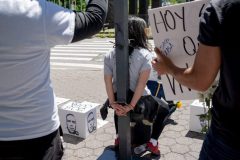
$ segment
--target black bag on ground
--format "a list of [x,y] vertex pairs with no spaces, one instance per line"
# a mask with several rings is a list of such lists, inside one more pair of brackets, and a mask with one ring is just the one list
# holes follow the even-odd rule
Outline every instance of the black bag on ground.
[[108,112],[108,108],[110,104],[109,103],[109,99],[107,99],[100,109],[100,114],[103,120],[105,120],[107,118]]

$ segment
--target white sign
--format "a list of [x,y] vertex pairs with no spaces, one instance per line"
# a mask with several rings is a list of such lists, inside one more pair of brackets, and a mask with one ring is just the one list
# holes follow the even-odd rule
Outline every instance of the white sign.
[[[162,51],[178,66],[183,68],[187,68],[193,64],[196,52],[199,44],[197,38],[199,31],[199,23],[201,14],[209,0],[199,0],[175,5],[162,7],[149,10],[149,19],[152,33],[155,45],[155,47],[161,48]],[[173,77],[169,75],[164,75],[166,76],[161,76],[161,78],[166,99],[169,100],[173,100],[196,99],[198,95],[197,96],[197,92],[183,86],[176,81]]]
[[201,132],[203,127],[205,127],[208,123],[209,122],[205,119],[201,119],[201,115],[207,114],[205,113],[208,112],[208,108],[206,107],[205,106],[203,102],[199,102],[199,100],[195,100],[190,106],[190,112],[189,129],[190,131]]
[[81,102],[77,102],[69,101],[69,102],[65,104],[59,108],[59,115],[61,123],[61,126],[64,134],[68,134],[79,137],[84,138],[85,138],[91,133],[97,130],[97,120],[96,107],[100,105],[98,104],[85,101],[80,103]]

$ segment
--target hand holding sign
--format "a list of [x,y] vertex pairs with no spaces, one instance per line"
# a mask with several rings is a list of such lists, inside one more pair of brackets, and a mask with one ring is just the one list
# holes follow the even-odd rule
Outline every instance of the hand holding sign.
[[162,74],[161,79],[164,88],[165,96],[167,100],[176,100],[183,99],[181,100],[194,99],[198,97],[197,92],[189,88],[185,87],[176,80],[173,75],[177,69],[184,69],[191,67],[194,61],[197,52],[198,46],[198,42],[197,38],[199,30],[199,19],[202,12],[209,0],[199,0],[170,6],[155,8],[149,10],[149,19],[155,46],[159,48],[154,50],[158,55],[158,61],[154,60],[152,63],[153,67],[157,70],[159,74]]
[[157,58],[152,61],[152,65],[153,67],[158,73],[160,75],[171,73],[172,68],[175,68],[175,66],[169,58],[161,51],[159,50],[161,49],[155,48],[155,51],[157,55]]

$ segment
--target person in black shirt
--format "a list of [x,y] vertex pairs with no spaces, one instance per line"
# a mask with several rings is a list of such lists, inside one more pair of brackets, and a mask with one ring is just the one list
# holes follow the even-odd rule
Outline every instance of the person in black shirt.
[[219,70],[220,70],[220,75],[219,84],[213,96],[213,107],[211,111],[212,115],[211,125],[203,144],[199,158],[201,160],[240,160],[240,126],[238,118],[240,114],[240,103],[237,101],[240,100],[240,71],[238,67],[240,55],[240,46],[238,40],[240,36],[240,24],[239,20],[240,12],[240,0],[212,0],[206,8],[200,20],[200,27],[198,39],[200,43],[198,51],[193,66],[189,68],[180,68],[173,64],[171,60],[166,57],[158,48],[154,49],[159,57],[152,61],[153,67],[157,70],[159,74],[170,74],[178,81],[182,84],[190,88],[200,91],[204,91],[208,89],[215,79]]

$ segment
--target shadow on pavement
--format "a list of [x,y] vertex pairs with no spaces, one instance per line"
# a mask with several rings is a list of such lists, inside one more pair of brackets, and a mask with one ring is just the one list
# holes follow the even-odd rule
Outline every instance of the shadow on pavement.
[[205,136],[205,134],[191,131],[187,131],[189,132],[186,134],[186,137],[193,138],[201,140],[204,140]]
[[169,124],[173,125],[177,125],[178,123],[175,121],[171,119],[167,119],[165,123],[165,125],[169,125]]
[[118,152],[115,151],[114,146],[109,146],[105,148],[103,152],[97,160],[117,160],[119,156],[118,157]]
[[84,139],[79,137],[73,136],[66,134],[63,135],[64,142],[72,144],[76,144],[75,145],[83,141]]
[[[103,152],[97,160],[118,160],[119,158],[119,152],[115,150],[114,146],[109,146],[105,148]],[[150,152],[146,152],[138,156],[136,155],[132,155],[132,160],[159,160],[160,158],[160,156],[155,156],[150,153]]]

